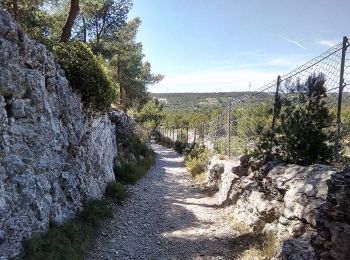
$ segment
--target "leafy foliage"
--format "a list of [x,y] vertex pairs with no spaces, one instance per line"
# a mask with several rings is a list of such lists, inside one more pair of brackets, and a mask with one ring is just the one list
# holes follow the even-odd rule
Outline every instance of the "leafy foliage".
[[211,110],[219,108],[228,107],[230,100],[236,100],[245,99],[251,95],[252,99],[247,101],[252,104],[260,104],[265,103],[271,99],[271,95],[268,93],[244,92],[217,92],[213,93],[152,93],[152,97],[159,99],[160,101],[164,103],[164,111],[169,112],[177,111],[178,112],[183,112],[183,111],[192,113],[193,111],[199,112],[207,110]]
[[209,151],[205,148],[198,145],[193,146],[195,147],[190,148],[187,150],[185,150],[185,164],[187,169],[189,170],[193,177],[204,172],[205,172],[206,169],[208,164],[210,155]]
[[292,99],[282,98],[282,108],[279,115],[280,123],[277,127],[275,133],[266,130],[258,145],[256,153],[266,159],[278,158],[284,161],[304,165],[315,163],[329,163],[332,158],[332,140],[331,136],[335,136],[331,127],[333,119],[331,114],[326,104],[326,92],[324,75],[312,75],[303,83],[298,82],[289,86],[290,91],[293,95]]
[[146,103],[140,111],[139,115],[139,119],[144,128],[148,131],[148,136],[155,133],[156,129],[159,125],[162,118],[162,113],[161,115],[162,110],[162,106],[160,105],[159,104],[157,100],[152,99]]
[[64,70],[67,77],[72,87],[80,92],[83,101],[85,105],[89,106],[98,111],[105,111],[109,109],[111,105],[116,99],[116,86],[112,83],[107,74],[106,69],[88,47],[84,43],[78,42],[72,42],[67,44],[61,44],[54,47],[56,58]]
[[132,1],[128,0],[84,0],[81,4],[81,12],[75,27],[76,37],[85,42],[89,42],[95,53],[104,55],[108,53],[110,47],[108,43],[115,40],[116,31],[126,24],[127,16],[132,7]]
[[[137,18],[127,22],[128,15],[133,5],[131,0],[5,0],[1,0],[0,6],[10,12],[23,29],[36,40],[44,44],[51,50],[55,49],[57,56],[72,86],[76,88],[82,95],[82,100],[96,110],[101,111],[108,109],[110,104],[117,101],[117,95],[119,91],[120,104],[124,109],[135,108],[139,111],[150,98],[146,86],[159,82],[164,76],[151,73],[151,66],[149,62],[143,60],[142,44],[136,41],[136,36],[141,20]],[[70,38],[74,40],[70,45],[57,45],[60,41],[68,42]],[[96,62],[96,57],[92,57],[92,53],[98,56],[104,62]],[[77,80],[82,77],[82,84]],[[87,50],[87,45],[91,50]],[[110,81],[106,75],[112,79]],[[86,44],[78,43],[80,41]]]
[[113,77],[120,85],[120,103],[125,109],[133,107],[139,108],[143,106],[149,99],[146,86],[159,82],[164,77],[161,75],[155,75],[151,74],[151,66],[149,62],[143,62],[144,55],[142,52],[142,44],[136,41],[136,36],[138,28],[142,22],[139,18],[135,18],[127,23],[125,26],[118,30],[116,38],[113,45],[113,57],[110,61],[109,65],[111,69]]
[[132,128],[131,128],[124,138],[123,143],[123,149],[129,150],[127,151],[132,154],[136,157],[144,156],[148,155],[150,151],[145,142],[146,142],[146,138],[144,138],[140,135],[143,133],[138,133],[136,127]]
[[58,41],[64,21],[64,17],[62,17],[62,13],[54,12],[52,9],[50,14],[46,8],[42,8],[46,5],[50,5],[51,7],[51,2],[47,0],[17,0],[17,8],[14,8],[14,0],[2,0],[0,3],[0,7],[8,11],[15,19],[19,24],[23,30],[30,34],[32,38],[44,44],[50,48]]
[[325,79],[322,74],[317,76],[313,75],[309,76],[305,83],[302,84],[299,82],[291,86],[296,94],[294,102],[285,101],[284,109],[281,113],[280,135],[279,140],[281,153],[284,160],[295,163],[303,164],[320,163],[318,162],[326,163],[331,161],[332,157],[332,132],[329,128],[332,124],[333,120],[325,101],[326,96]]

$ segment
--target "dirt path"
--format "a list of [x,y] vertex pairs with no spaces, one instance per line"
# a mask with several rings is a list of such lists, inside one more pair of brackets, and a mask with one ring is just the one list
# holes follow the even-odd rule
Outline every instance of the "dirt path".
[[226,223],[222,209],[217,208],[212,200],[194,186],[189,174],[183,166],[183,158],[173,151],[158,145],[152,145],[157,155],[157,160],[155,165],[148,174],[135,185],[128,188],[132,194],[122,206],[113,205],[114,218],[107,221],[93,243],[93,246],[85,259],[182,259],[232,259],[231,227]]

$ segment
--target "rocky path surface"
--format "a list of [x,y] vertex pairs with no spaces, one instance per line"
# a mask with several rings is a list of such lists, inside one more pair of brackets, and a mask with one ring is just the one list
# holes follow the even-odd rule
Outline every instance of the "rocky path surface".
[[153,148],[157,154],[156,163],[147,175],[140,180],[137,184],[128,188],[131,195],[122,206],[113,205],[114,217],[110,220],[106,221],[92,244],[92,246],[85,259],[182,259],[233,259],[232,236],[232,230],[225,217],[223,210],[215,206],[214,201],[196,187],[189,174],[183,166],[183,158],[172,150],[154,144]]

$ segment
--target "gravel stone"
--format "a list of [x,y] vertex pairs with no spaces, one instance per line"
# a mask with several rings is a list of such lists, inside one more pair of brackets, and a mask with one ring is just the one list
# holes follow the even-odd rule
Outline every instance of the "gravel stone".
[[[106,220],[101,227],[100,234],[104,232],[109,234],[108,237],[97,235],[84,259],[90,260],[99,259],[158,259],[232,259],[232,246],[230,240],[234,232],[224,215],[223,209],[217,206],[215,200],[208,196],[195,185],[189,173],[183,166],[183,158],[175,152],[156,144],[152,144],[152,148],[157,154],[157,160],[153,167],[136,185],[127,187],[132,194],[122,205],[111,204],[114,212],[114,219]],[[127,223],[122,229],[118,223]],[[103,252],[98,251],[98,247],[105,248]]]

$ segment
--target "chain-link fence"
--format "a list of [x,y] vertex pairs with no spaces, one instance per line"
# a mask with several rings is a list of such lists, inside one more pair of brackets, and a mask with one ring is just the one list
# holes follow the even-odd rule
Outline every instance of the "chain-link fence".
[[324,53],[292,71],[282,76],[276,76],[275,80],[262,87],[237,98],[230,98],[228,106],[213,114],[210,120],[202,122],[194,129],[181,130],[179,135],[179,130],[163,130],[163,134],[174,140],[182,140],[189,143],[196,142],[214,149],[218,152],[230,156],[236,156],[255,148],[258,140],[264,131],[272,131],[282,123],[280,114],[286,104],[302,105],[308,102],[312,105],[316,97],[307,92],[313,91],[304,86],[310,86],[312,80],[320,81],[325,90],[324,100],[330,115],[328,129],[332,136],[329,140],[330,145],[333,149],[334,160],[338,162],[340,154],[350,154],[349,144],[350,136],[350,55],[346,53],[349,45],[348,37],[344,37],[343,42],[329,49]]

